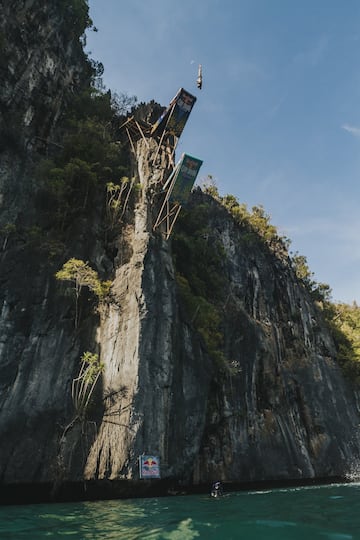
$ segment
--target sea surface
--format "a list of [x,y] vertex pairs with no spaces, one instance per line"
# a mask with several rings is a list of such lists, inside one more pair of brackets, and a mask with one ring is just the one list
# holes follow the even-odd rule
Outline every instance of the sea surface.
[[0,540],[28,539],[33,540],[60,538],[64,539],[159,540],[181,540],[204,539],[230,540],[234,539],[251,540],[298,540],[328,539],[335,540],[360,539],[360,483],[330,485],[229,493],[218,499],[203,495],[191,495],[157,498],[54,504],[43,504],[0,507]]

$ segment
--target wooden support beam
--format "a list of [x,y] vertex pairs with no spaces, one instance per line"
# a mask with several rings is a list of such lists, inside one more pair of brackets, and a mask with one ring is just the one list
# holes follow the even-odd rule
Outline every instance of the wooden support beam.
[[135,120],[135,122],[144,141],[147,147],[148,148],[149,148],[149,144],[145,137],[145,136],[141,127],[139,123]]
[[135,148],[131,137],[131,135],[129,129],[126,126],[126,130],[131,146],[134,153],[135,156],[136,154]]

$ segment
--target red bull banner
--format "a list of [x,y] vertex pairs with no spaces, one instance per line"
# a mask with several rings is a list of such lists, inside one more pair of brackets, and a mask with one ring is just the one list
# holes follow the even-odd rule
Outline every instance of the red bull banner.
[[158,456],[144,455],[139,457],[140,479],[155,478],[160,478],[160,462]]
[[172,100],[168,108],[164,112],[153,126],[151,132],[152,134],[161,127],[169,131],[179,138],[181,135],[191,111],[197,98],[182,88],[180,88],[176,95]]
[[183,154],[179,163],[177,166],[172,183],[172,189],[169,197],[170,201],[178,203],[182,205],[186,204],[200,168],[203,162],[203,161],[186,154]]

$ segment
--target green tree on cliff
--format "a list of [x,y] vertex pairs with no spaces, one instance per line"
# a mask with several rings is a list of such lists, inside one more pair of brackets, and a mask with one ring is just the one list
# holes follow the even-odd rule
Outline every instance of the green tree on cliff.
[[332,331],[337,349],[339,363],[342,367],[345,373],[356,385],[360,385],[360,308],[355,302],[351,305],[340,303],[335,304],[329,303],[326,304],[324,310],[326,318]]
[[81,260],[73,258],[70,258],[55,275],[56,279],[62,281],[67,281],[73,284],[75,295],[75,326],[78,327],[78,304],[81,291],[83,287],[87,287],[91,291],[97,296],[98,300],[103,300],[109,292],[112,282],[110,281],[101,281],[96,271],[91,268],[88,264]]

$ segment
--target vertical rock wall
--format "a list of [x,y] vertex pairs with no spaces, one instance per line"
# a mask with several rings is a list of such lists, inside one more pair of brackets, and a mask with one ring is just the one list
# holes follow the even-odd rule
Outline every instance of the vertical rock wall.
[[231,364],[228,376],[214,382],[208,409],[207,425],[199,458],[201,480],[219,477],[225,480],[256,480],[263,479],[344,476],[359,459],[359,412],[349,382],[345,383],[340,369],[336,363],[334,346],[321,314],[304,287],[297,281],[286,257],[276,256],[260,241],[249,244],[245,230],[230,219],[226,212],[212,205],[209,215],[209,223],[213,232],[207,242],[220,242],[224,249],[224,270],[227,280],[227,300],[223,312],[223,327],[225,339],[225,353]]
[[[222,270],[228,295],[222,309],[223,352],[231,368],[224,375],[210,358],[204,343],[185,310],[176,285],[171,243],[151,229],[161,202],[158,185],[165,167],[165,157],[160,153],[154,165],[156,143],[152,140],[137,142],[136,175],[141,188],[135,207],[117,238],[117,253],[106,263],[115,271],[111,299],[96,312],[88,296],[82,295],[80,325],[75,328],[73,299],[61,295],[53,274],[60,268],[25,241],[3,239],[0,259],[0,484],[129,479],[138,479],[138,456],[143,453],[160,455],[162,477],[190,482],[208,482],[216,477],[232,482],[344,475],[359,458],[359,415],[352,391],[336,364],[332,339],[306,290],[297,282],[286,258],[275,257],[261,241],[249,242],[248,235],[219,204],[199,192],[192,197],[193,205],[209,205],[208,244],[219,242],[223,249]],[[0,92],[1,133],[0,178],[0,226],[17,223],[37,224],[33,206],[34,184],[32,170],[39,144],[48,141],[68,93],[87,69],[76,32],[64,26],[64,15],[52,2],[41,7],[33,0],[17,0],[2,7],[4,17],[0,19],[0,32],[6,30],[13,38],[13,50],[5,49],[0,70],[4,76]],[[105,367],[96,389],[93,406],[85,422],[74,422],[74,410],[71,398],[71,381],[79,372],[79,358],[85,350],[97,350]],[[100,210],[79,240],[73,239],[72,249],[99,271],[106,254],[103,238],[94,231],[101,229]]]
[[116,277],[112,288],[116,301],[109,306],[102,318],[100,334],[101,359],[105,364],[103,386],[105,409],[98,435],[91,449],[85,470],[85,478],[138,479],[138,456],[144,453],[152,453],[161,457],[163,476],[183,475],[185,469],[191,473],[193,460],[199,448],[206,412],[206,400],[209,382],[209,363],[200,346],[198,339],[192,335],[186,323],[179,318],[173,263],[169,244],[159,235],[154,236],[152,229],[155,217],[154,186],[158,186],[165,167],[165,157],[160,153],[156,167],[152,165],[156,152],[156,144],[149,140],[150,149],[143,141],[137,142],[138,179],[142,187],[140,199],[136,207],[133,227],[128,227],[125,235],[131,254],[128,261],[116,270]]
[[34,168],[38,160],[54,150],[55,126],[70,96],[78,91],[81,81],[89,79],[91,71],[79,39],[80,32],[71,5],[64,9],[64,4],[54,2],[40,3],[35,0],[15,0],[0,3],[0,233],[0,449],[0,478],[3,483],[40,482],[52,479],[58,474],[57,458],[61,433],[72,415],[70,385],[85,346],[93,343],[97,317],[93,315],[85,300],[82,329],[76,331],[74,327],[73,304],[59,294],[54,275],[59,266],[33,246],[23,232],[37,226],[34,204],[37,187],[34,177]]
[[51,139],[55,125],[63,111],[64,105],[71,95],[76,92],[82,80],[90,77],[90,69],[80,43],[74,14],[70,5],[65,9],[63,5],[50,2],[41,4],[36,0],[13,0],[9,2],[2,2],[0,9],[0,202],[0,225],[14,221],[24,208],[29,212],[34,189],[31,170],[35,159],[34,152],[54,150]]

